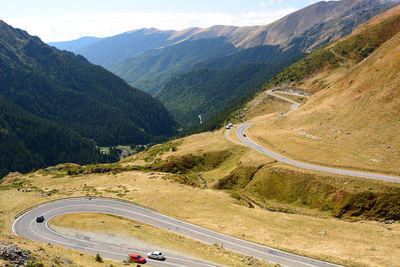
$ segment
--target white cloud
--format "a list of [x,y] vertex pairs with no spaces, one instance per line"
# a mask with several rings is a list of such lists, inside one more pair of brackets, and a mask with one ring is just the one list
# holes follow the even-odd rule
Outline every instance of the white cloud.
[[28,31],[31,34],[39,36],[45,41],[54,41],[69,40],[85,36],[96,36],[101,37],[110,36],[134,29],[149,27],[153,27],[161,29],[171,29],[178,30],[190,27],[208,27],[214,25],[230,25],[241,26],[264,25],[268,24],[296,10],[292,8],[283,9],[269,10],[265,9],[254,12],[248,12],[239,14],[219,13],[221,12],[209,13],[184,13],[156,12],[152,13],[146,12],[113,13],[101,14],[84,14],[66,15],[58,17],[44,17],[4,18],[5,22]]
[[264,2],[259,5],[264,8],[272,6],[278,4],[282,4],[282,0],[271,0]]

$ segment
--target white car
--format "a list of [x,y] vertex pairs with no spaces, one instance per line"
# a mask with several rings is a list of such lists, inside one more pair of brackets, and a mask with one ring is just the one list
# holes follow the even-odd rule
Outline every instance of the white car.
[[152,251],[154,252],[150,252],[147,254],[148,258],[158,260],[164,260],[166,259],[163,253],[159,251]]
[[233,123],[230,123],[226,125],[225,128],[225,129],[229,129],[233,128]]

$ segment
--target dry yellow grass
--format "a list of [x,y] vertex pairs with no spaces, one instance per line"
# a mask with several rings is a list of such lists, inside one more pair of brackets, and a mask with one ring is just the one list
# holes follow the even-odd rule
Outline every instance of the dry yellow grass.
[[263,115],[267,114],[276,113],[282,113],[286,112],[290,109],[290,105],[285,101],[271,96],[266,93],[268,92],[262,92],[256,96],[253,100],[246,104],[246,108],[249,110],[245,114],[244,118],[240,121],[248,120],[261,114]]
[[[309,256],[332,261],[348,265],[367,266],[396,266],[400,260],[400,224],[388,225],[375,222],[347,222],[332,218],[316,218],[309,216],[287,214],[247,208],[224,192],[194,188],[178,184],[164,179],[158,174],[151,175],[138,172],[128,172],[115,175],[89,175],[85,176],[53,178],[49,176],[35,175],[31,177],[27,175],[22,178],[42,190],[58,189],[59,193],[53,195],[52,198],[86,194],[95,188],[96,192],[104,196],[115,196],[119,193],[125,194],[123,197],[157,209],[162,213],[224,233],[263,244]],[[20,210],[33,204],[47,199],[38,196],[36,192],[26,193],[20,192],[15,189],[2,190],[0,196],[0,206],[4,215],[2,219],[1,232],[9,234],[14,215]],[[5,184],[12,182],[6,179]],[[148,178],[156,176],[160,178]]]
[[[165,159],[171,156],[180,156],[190,154],[192,153],[195,154],[211,152],[227,150],[236,150],[237,146],[225,139],[224,134],[224,130],[223,129],[213,132],[208,132],[192,135],[184,138],[171,141],[179,144],[175,151],[170,150],[159,154],[152,160],[161,159]],[[143,160],[149,155],[149,152],[145,151],[144,152],[134,155],[123,160],[122,162],[137,165],[143,165],[147,163]],[[156,150],[160,147],[164,146],[164,144],[153,146],[150,150]]]
[[195,153],[195,154],[208,152],[212,152],[226,150],[236,149],[235,145],[225,139],[223,130],[218,130],[220,131],[202,133],[186,137],[181,141],[183,141],[176,152],[172,153],[174,156],[185,155],[191,153]]

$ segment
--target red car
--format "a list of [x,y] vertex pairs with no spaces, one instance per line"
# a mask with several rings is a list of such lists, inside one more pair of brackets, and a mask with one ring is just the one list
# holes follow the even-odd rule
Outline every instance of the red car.
[[144,264],[146,263],[146,259],[140,255],[135,253],[131,254],[129,256],[129,261],[135,263],[139,263]]

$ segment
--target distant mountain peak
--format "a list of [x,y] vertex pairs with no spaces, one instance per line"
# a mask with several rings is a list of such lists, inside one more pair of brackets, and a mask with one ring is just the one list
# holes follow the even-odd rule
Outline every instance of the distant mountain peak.
[[161,30],[154,27],[150,27],[152,28],[142,28],[129,31],[122,33],[125,34],[135,34],[139,33],[148,34],[162,33],[167,34],[175,32],[174,30]]

